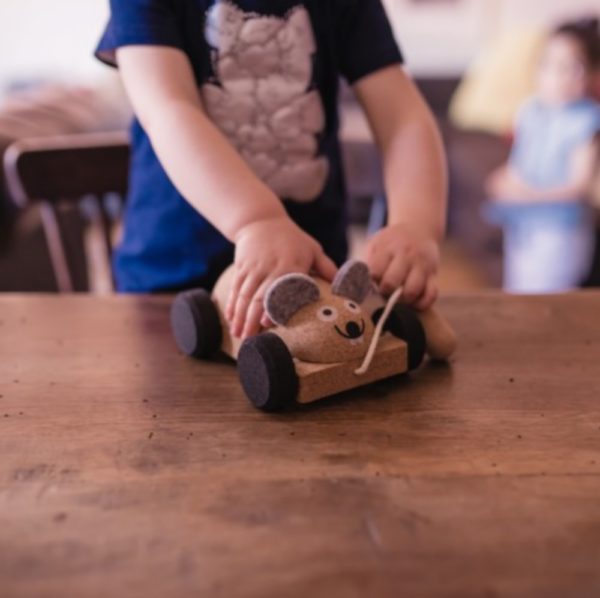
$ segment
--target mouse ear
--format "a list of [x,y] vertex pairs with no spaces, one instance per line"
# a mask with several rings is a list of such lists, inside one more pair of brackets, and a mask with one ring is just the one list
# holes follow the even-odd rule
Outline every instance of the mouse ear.
[[340,268],[332,284],[332,292],[336,295],[342,296],[350,299],[360,304],[365,300],[369,292],[372,281],[368,267],[364,262],[356,261],[349,261]]
[[320,298],[320,291],[318,286],[313,279],[306,275],[300,274],[290,274],[277,279],[269,288],[266,294],[264,302],[265,310],[268,316],[275,324],[286,325],[291,318],[301,309],[307,305],[317,302]]

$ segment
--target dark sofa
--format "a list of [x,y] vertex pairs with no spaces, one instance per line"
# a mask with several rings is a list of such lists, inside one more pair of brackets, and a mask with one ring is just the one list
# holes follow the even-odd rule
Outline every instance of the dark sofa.
[[[448,118],[448,111],[453,94],[461,81],[457,78],[420,78],[417,83],[437,119],[443,137],[448,159],[450,178],[449,213],[448,235],[457,242],[478,267],[487,283],[492,286],[500,286],[502,277],[502,239],[500,231],[486,224],[481,217],[481,205],[485,198],[484,183],[489,174],[506,160],[510,148],[507,142],[499,137],[485,133],[460,130],[451,124]],[[344,150],[346,163],[353,199],[351,206],[353,219],[357,221],[365,220],[369,203],[360,199],[370,192],[383,193],[378,160],[358,107],[347,90],[342,96],[346,114],[350,122]]]
[[500,286],[502,279],[502,236],[499,230],[488,225],[481,217],[481,206],[485,199],[484,184],[489,174],[507,159],[510,147],[507,141],[497,136],[481,132],[460,130],[451,124],[448,118],[449,107],[453,95],[460,82],[459,78],[449,79],[419,79],[418,84],[432,109],[439,123],[447,153],[450,178],[449,213],[448,235],[458,241],[467,254],[479,267],[489,284],[493,286]]

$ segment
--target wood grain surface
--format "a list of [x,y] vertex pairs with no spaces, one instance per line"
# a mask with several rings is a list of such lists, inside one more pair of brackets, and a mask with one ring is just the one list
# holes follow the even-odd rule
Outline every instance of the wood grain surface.
[[583,597],[600,596],[600,293],[546,298],[510,298],[494,294],[455,296],[443,299],[441,308],[459,334],[461,348],[450,367],[427,366],[409,378],[398,378],[273,417],[254,410],[244,398],[231,363],[197,363],[178,355],[168,329],[169,298],[0,296],[0,596],[4,598],[125,596],[326,597],[514,596]]

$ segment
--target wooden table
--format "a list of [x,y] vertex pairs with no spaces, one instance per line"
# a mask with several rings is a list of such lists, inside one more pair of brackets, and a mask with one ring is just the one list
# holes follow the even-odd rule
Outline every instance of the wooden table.
[[493,294],[445,298],[441,306],[459,333],[463,347],[451,367],[427,366],[410,379],[396,379],[288,414],[268,416],[253,410],[242,394],[230,363],[194,363],[177,354],[168,330],[168,298],[0,297],[0,597],[115,596],[333,597],[506,596],[579,597],[600,596],[600,293],[548,298],[508,298]]

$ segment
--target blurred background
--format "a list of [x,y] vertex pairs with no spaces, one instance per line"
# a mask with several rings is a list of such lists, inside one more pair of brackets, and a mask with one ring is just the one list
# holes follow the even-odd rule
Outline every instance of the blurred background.
[[[51,291],[68,289],[107,292],[112,288],[107,258],[119,216],[118,193],[126,183],[119,162],[127,158],[124,135],[131,113],[116,74],[92,58],[93,48],[108,17],[108,0],[53,0],[50,8],[47,0],[0,0],[0,150],[9,173],[0,176],[0,291]],[[560,22],[598,12],[598,0],[384,0],[410,70],[438,119],[447,149],[451,178],[448,240],[443,250],[442,289],[449,292],[499,287],[502,279],[502,232],[483,222],[480,206],[485,199],[484,182],[490,173],[507,159],[515,116],[520,105],[532,92],[538,56],[545,32]],[[366,123],[349,89],[341,95],[344,152],[350,184],[353,237],[357,252],[369,226],[377,226],[378,215],[372,200],[383,195],[378,160]],[[40,151],[24,166],[30,181],[15,180],[14,169],[20,152],[33,148]],[[97,182],[100,172],[111,185]],[[598,282],[591,271],[587,284]],[[49,199],[44,204],[30,200]]]

